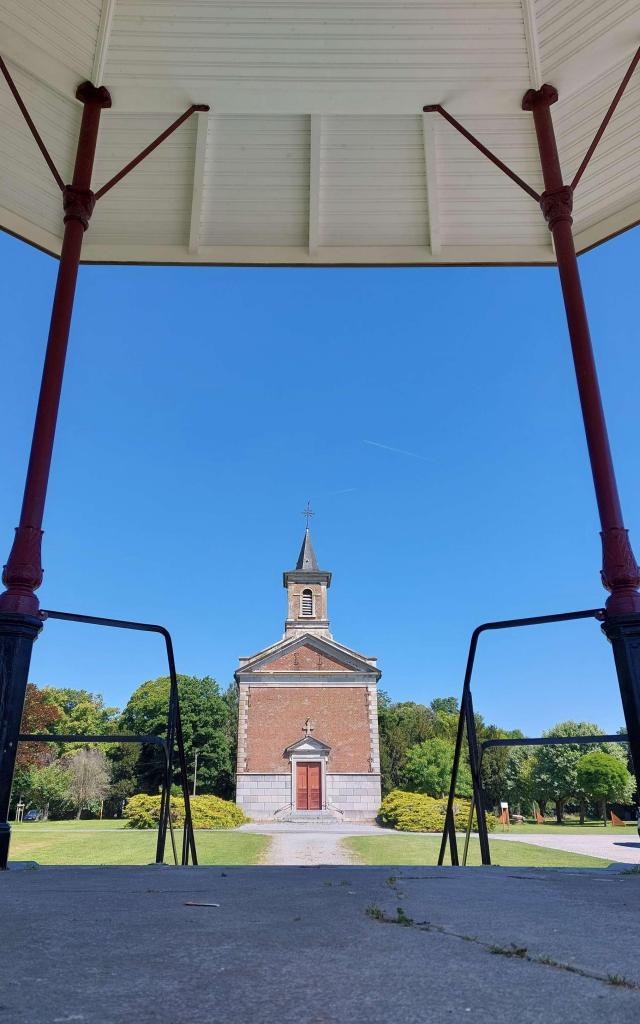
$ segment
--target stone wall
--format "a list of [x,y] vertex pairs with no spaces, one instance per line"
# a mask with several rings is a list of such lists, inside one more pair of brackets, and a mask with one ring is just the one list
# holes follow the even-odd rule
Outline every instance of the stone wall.
[[250,774],[237,776],[237,783],[236,802],[249,817],[259,819],[271,819],[277,811],[283,808],[290,808],[291,802],[291,778],[290,774]]
[[379,774],[331,774],[327,773],[327,799],[329,807],[343,811],[345,820],[373,819],[377,815],[381,801],[381,783]]
[[[380,775],[376,774],[340,774],[326,773],[326,801],[329,809],[343,812],[344,820],[370,820],[376,817],[381,801]],[[291,810],[291,774],[255,774],[238,774],[236,801],[249,817],[259,820],[272,819],[276,812],[284,809],[284,813]]]

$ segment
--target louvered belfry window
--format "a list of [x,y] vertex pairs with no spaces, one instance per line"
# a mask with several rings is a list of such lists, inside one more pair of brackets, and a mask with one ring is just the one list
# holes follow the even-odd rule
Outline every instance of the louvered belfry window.
[[313,597],[311,589],[306,589],[302,592],[301,603],[302,616],[313,616]]

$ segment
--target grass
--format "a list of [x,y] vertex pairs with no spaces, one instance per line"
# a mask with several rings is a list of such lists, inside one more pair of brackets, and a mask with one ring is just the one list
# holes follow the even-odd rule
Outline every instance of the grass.
[[[156,831],[125,829],[121,821],[87,821],[42,822],[12,825],[11,860],[32,860],[44,865],[140,865],[153,863],[155,858]],[[270,842],[270,837],[250,833],[196,830],[196,843],[198,860],[201,865],[249,865],[258,863]],[[170,839],[168,834],[165,855],[165,863],[173,863]],[[179,857],[183,831],[175,830]]]
[[[609,821],[605,827],[602,821],[587,821],[584,826],[579,825],[574,819],[558,824],[555,819],[547,818],[543,824],[536,824],[532,822],[525,822],[521,824],[513,824],[503,831],[515,834],[572,834],[595,835],[626,835],[637,837],[637,830],[635,821],[624,827],[613,827]],[[497,826],[497,833],[502,832],[502,826]]]
[[[350,837],[342,840],[346,847],[363,865],[402,865],[425,866],[437,864],[440,842],[440,835],[404,835]],[[494,864],[506,866],[606,868],[612,862],[608,860],[520,843],[491,842],[491,857]],[[471,839],[468,864],[477,865],[481,864],[478,839]],[[462,842],[458,849],[462,856]]]

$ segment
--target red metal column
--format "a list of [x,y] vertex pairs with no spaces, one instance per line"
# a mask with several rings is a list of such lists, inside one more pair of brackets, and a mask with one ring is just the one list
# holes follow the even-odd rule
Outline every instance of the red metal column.
[[20,520],[10,555],[3,574],[3,581],[7,589],[0,597],[0,868],[6,867],[10,836],[8,814],[17,743],[33,643],[41,628],[38,600],[34,592],[42,582],[41,548],[42,524],[77,276],[83,238],[95,203],[95,197],[90,188],[101,110],[111,105],[110,95],[104,87],[98,88],[87,82],[78,88],[76,96],[84,105],[72,183],[63,190],[64,234],[44,365]]
[[544,84],[540,90],[527,92],[523,101],[523,109],[532,111],[536,131],[545,186],[540,205],[553,236],[562,289],[586,436],[600,519],[603,553],[602,579],[604,585],[611,593],[607,601],[607,611],[611,616],[640,612],[640,573],[625,529],[602,404],[572,231],[572,187],[563,183],[550,107],[559,98],[555,88]]
[[640,793],[640,593],[640,573],[624,523],[601,398],[572,230],[573,187],[563,182],[550,106],[559,98],[556,89],[546,83],[538,90],[529,90],[524,96],[522,106],[533,114],[545,187],[540,200],[541,209],[553,236],[573,356],[575,370],[601,526],[603,559],[601,576],[605,588],[610,591],[603,630],[612,643],[633,760]]
[[42,582],[41,548],[42,524],[76,284],[84,232],[88,226],[96,199],[90,188],[101,110],[112,105],[108,91],[86,82],[78,88],[76,96],[84,105],[72,184],[65,187],[63,194],[64,220],[65,226],[49,333],[20,519],[11,552],[2,577],[7,590],[0,597],[0,611],[36,615],[40,605],[34,592]]

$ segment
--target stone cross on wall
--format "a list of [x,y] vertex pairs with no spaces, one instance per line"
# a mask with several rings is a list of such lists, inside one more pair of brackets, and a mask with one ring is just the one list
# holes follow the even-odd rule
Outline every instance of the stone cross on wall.
[[315,727],[314,724],[310,718],[307,718],[303,726],[303,730],[308,738],[313,731]]

